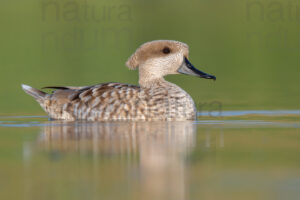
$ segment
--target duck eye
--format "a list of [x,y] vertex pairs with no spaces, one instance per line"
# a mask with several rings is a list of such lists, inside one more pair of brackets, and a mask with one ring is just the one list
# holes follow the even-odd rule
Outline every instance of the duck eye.
[[165,54],[169,54],[171,51],[169,47],[166,47],[161,51]]

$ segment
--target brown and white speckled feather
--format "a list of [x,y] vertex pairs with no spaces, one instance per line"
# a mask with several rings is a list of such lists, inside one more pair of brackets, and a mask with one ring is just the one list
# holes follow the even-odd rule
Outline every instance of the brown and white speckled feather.
[[[186,92],[176,85],[165,81],[163,77],[169,74],[178,74],[180,69],[184,66],[186,70],[190,70],[193,66],[187,61],[188,53],[188,45],[177,41],[161,40],[144,43],[129,59],[126,64],[131,69],[139,68],[139,86],[119,83],[105,83],[97,85],[84,87],[73,87],[69,86],[63,87],[45,87],[55,89],[51,95],[26,85],[22,86],[25,92],[34,97],[48,114],[52,119],[75,120],[104,121],[127,120],[136,121],[143,120],[147,121],[164,120],[193,120],[196,116],[196,109],[193,100]],[[205,78],[215,79],[215,77],[207,74]],[[195,75],[194,72],[190,72],[182,71],[186,74]],[[201,77],[204,73],[199,71]],[[197,72],[193,67],[193,70]]]
[[143,88],[138,86],[119,83],[106,83],[78,89],[59,89],[54,91],[53,94],[46,94],[44,101],[40,103],[41,105],[52,119],[77,120],[102,121],[127,120],[137,121],[140,120],[150,121],[159,120],[181,120],[194,119],[196,112],[193,101],[189,95],[176,85],[170,83],[166,82],[158,82],[150,88]]

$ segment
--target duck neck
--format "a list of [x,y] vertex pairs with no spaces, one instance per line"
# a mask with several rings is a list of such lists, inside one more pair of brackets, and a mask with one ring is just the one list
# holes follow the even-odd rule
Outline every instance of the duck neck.
[[158,86],[167,85],[168,83],[159,72],[157,73],[147,71],[149,70],[144,70],[148,68],[147,67],[143,66],[139,68],[139,84],[141,87],[148,88]]
[[160,87],[158,86],[168,85],[169,82],[168,82],[162,77],[153,76],[153,75],[145,73],[139,73],[139,85],[144,88],[152,88],[157,86]]
[[152,88],[157,86],[158,87],[166,85],[168,85],[168,82],[163,78],[156,78],[158,79],[145,80],[141,80],[140,78],[139,83],[139,85],[144,88]]

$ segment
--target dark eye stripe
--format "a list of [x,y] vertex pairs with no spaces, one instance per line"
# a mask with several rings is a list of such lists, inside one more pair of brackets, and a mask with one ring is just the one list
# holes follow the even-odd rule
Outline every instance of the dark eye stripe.
[[165,54],[169,54],[171,51],[169,47],[166,47],[161,51]]

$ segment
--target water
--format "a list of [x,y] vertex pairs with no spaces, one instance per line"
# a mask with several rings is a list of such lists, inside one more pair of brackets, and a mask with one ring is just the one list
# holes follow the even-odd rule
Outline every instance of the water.
[[168,199],[172,200],[195,199],[298,199],[300,192],[300,158],[299,154],[300,146],[300,116],[298,111],[274,113],[270,116],[270,111],[264,112],[255,112],[241,111],[239,115],[235,112],[227,111],[225,116],[216,118],[207,116],[192,122],[125,122],[95,123],[50,121],[44,116],[30,116],[0,117],[0,199],[137,199]]

